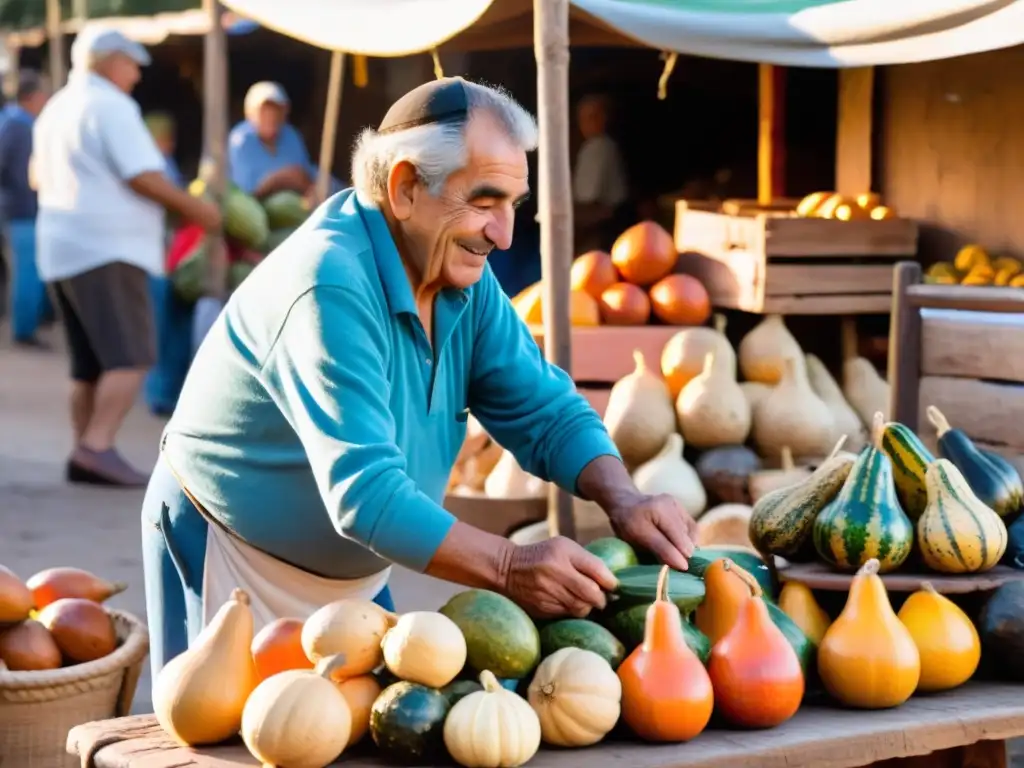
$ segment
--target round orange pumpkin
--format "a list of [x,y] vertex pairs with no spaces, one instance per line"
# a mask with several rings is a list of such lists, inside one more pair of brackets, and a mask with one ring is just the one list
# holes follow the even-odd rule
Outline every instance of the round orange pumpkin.
[[289,670],[313,669],[314,665],[307,657],[302,647],[301,638],[303,623],[300,619],[282,618],[268,623],[254,638],[251,645],[251,653],[260,680],[264,680],[277,673]]
[[652,221],[643,221],[625,230],[614,243],[611,253],[611,258],[614,265],[625,280],[636,285],[649,286],[669,274],[677,262],[678,256],[672,237],[663,227]]
[[648,322],[651,312],[651,306],[650,301],[643,289],[630,283],[619,282],[609,287],[602,293],[598,302],[602,321],[608,325],[642,325]]
[[683,274],[672,274],[660,280],[650,288],[650,298],[653,312],[660,320],[671,325],[700,325],[705,323],[711,314],[711,307],[709,295],[701,282],[692,276]]
[[573,263],[571,269],[571,289],[583,291],[599,300],[603,292],[614,284],[619,281],[619,276],[610,255],[602,251],[595,250],[586,253],[578,257]]

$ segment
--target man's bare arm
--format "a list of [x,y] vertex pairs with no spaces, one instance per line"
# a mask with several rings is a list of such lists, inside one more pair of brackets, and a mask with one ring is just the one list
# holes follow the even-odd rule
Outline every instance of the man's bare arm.
[[153,201],[191,221],[211,229],[220,225],[220,217],[215,206],[189,194],[175,185],[162,173],[155,171],[147,171],[128,180],[128,184],[136,193]]
[[456,521],[431,560],[426,570],[427,574],[433,577],[471,587],[500,591],[504,590],[510,568],[514,546],[508,539],[492,534],[460,521]]
[[306,194],[312,185],[313,181],[307,171],[298,165],[292,165],[280,169],[266,175],[259,183],[254,191],[254,197],[262,198],[279,191],[289,190],[302,194]]

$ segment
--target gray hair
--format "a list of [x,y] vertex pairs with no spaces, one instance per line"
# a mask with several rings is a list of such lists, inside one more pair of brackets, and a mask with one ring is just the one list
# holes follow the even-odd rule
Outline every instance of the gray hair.
[[[381,136],[375,129],[365,129],[357,139],[352,160],[352,181],[357,192],[378,203],[387,198],[387,182],[390,171],[399,162],[410,162],[431,194],[438,194],[449,176],[466,165],[465,130],[467,122],[428,124]],[[470,120],[476,113],[485,112],[495,118],[508,137],[524,151],[533,151],[538,145],[538,129],[535,119],[504,90],[466,81]]]

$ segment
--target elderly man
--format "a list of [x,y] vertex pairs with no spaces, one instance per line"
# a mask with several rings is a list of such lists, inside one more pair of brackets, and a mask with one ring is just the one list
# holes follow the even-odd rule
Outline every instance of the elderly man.
[[0,111],[0,213],[5,229],[5,236],[12,263],[11,322],[13,339],[16,344],[38,346],[42,344],[35,333],[49,306],[45,286],[39,276],[36,264],[36,217],[38,208],[36,192],[30,187],[28,168],[32,152],[33,123],[48,100],[50,92],[47,82],[38,72],[26,70],[19,73],[16,101]]
[[135,402],[146,372],[154,360],[155,337],[147,274],[162,274],[165,207],[212,229],[220,225],[219,209],[180,190],[164,176],[165,162],[143,122],[139,107],[129,95],[140,78],[140,67],[150,63],[146,49],[113,29],[85,28],[71,48],[72,71],[67,85],[53,96],[35,123],[33,164],[39,196],[38,261],[40,275],[51,287],[67,335],[72,380],[71,413],[75,444],[66,469],[69,481],[123,486],[144,486],[148,477],[131,467],[115,449],[115,439],[125,416]]
[[603,562],[564,537],[521,546],[458,521],[441,506],[448,476],[465,434],[470,411],[531,472],[600,504],[619,533],[681,569],[692,550],[693,520],[668,496],[647,497],[636,490],[600,420],[564,372],[548,364],[486,265],[491,250],[508,248],[516,208],[528,195],[527,154],[537,143],[537,128],[531,116],[505,94],[456,77],[420,85],[393,105],[377,130],[364,131],[353,154],[353,188],[331,197],[238,288],[199,349],[165,436],[143,508],[143,544],[153,672],[182,650],[237,585],[248,590],[258,626],[279,616],[305,616],[329,601],[358,596],[392,608],[387,583],[392,562],[455,583],[500,591],[539,616],[582,615],[602,606],[615,581]]

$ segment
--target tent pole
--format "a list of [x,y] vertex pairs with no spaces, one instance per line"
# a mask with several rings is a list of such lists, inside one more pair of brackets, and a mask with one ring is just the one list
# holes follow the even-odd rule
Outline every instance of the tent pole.
[[[204,39],[203,98],[204,166],[200,174],[205,180],[208,188],[218,202],[223,202],[227,186],[226,149],[228,130],[228,70],[226,37],[222,22],[223,8],[217,0],[203,0],[203,8],[207,15],[209,25]],[[222,299],[226,298],[228,269],[226,249],[222,237],[216,236],[211,239],[209,251],[209,267],[207,295]]]
[[[542,297],[545,357],[571,374],[571,329],[569,321],[570,271],[573,249],[573,217],[569,144],[569,103],[568,92],[569,66],[569,0],[534,0],[534,43],[538,82],[539,168],[538,190],[543,291]],[[551,534],[576,538],[572,495],[553,486],[549,501],[548,521]]]
[[333,51],[331,55],[329,77],[319,159],[318,177],[316,183],[316,196],[319,203],[327,198],[330,187],[331,172],[334,156],[338,121],[344,81],[345,63],[345,53],[341,51]]
[[52,87],[57,90],[64,85],[66,80],[66,67],[64,53],[63,35],[61,25],[61,8],[59,0],[46,0],[46,25],[48,41],[49,67],[49,74]]

